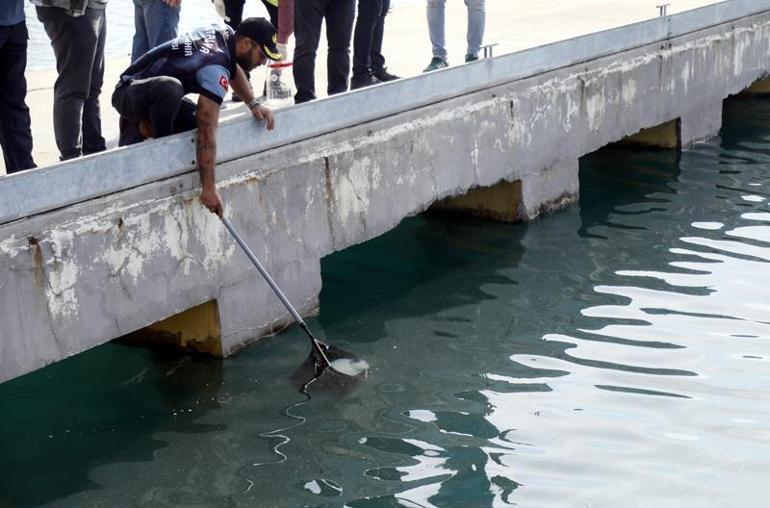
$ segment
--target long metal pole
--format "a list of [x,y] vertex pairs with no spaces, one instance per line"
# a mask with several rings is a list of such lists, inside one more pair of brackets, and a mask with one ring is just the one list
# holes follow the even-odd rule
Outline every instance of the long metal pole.
[[307,334],[311,340],[313,346],[325,363],[327,367],[330,366],[330,362],[324,351],[322,346],[309,329],[302,318],[269,274],[238,232],[226,217],[221,217],[222,222],[245,253],[287,309],[298,324]]

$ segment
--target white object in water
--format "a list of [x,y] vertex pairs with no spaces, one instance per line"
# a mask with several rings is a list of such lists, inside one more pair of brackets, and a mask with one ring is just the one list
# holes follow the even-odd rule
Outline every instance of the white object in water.
[[330,367],[335,371],[341,374],[354,377],[368,370],[369,365],[365,360],[357,359],[355,360],[342,358],[344,359],[338,359],[330,362]]

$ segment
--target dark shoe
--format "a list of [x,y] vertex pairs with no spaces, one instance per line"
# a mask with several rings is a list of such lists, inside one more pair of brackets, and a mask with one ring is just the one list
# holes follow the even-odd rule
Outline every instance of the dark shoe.
[[401,79],[401,77],[387,72],[387,68],[381,68],[373,72],[374,76],[382,82],[387,82],[396,80]]
[[468,63],[473,62],[479,60],[479,58],[478,54],[467,54],[465,57],[465,62]]
[[423,71],[424,73],[446,68],[450,65],[447,60],[437,57],[433,57],[430,63]]
[[351,90],[353,90],[370,86],[382,83],[382,81],[372,74],[369,74],[363,77],[354,77],[351,81]]

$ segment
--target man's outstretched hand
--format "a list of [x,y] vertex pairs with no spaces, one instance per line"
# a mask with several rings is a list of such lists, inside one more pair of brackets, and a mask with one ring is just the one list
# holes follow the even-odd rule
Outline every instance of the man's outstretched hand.
[[220,194],[215,186],[204,186],[200,196],[201,203],[211,212],[215,214],[221,218],[223,215],[223,205]]
[[262,105],[258,105],[251,110],[252,115],[259,121],[266,121],[268,130],[273,130],[275,122],[274,117],[272,110]]

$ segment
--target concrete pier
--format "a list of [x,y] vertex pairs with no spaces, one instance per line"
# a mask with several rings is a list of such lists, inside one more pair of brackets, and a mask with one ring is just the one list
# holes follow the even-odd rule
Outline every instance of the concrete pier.
[[[404,218],[435,205],[500,220],[528,220],[571,203],[578,197],[578,158],[605,145],[636,135],[630,142],[667,148],[684,147],[719,132],[723,98],[743,91],[765,77],[770,67],[770,0],[735,0],[415,77],[279,111],[277,119],[282,128],[269,134],[248,118],[235,119],[220,128],[218,176],[227,214],[303,314],[316,313],[321,285],[320,258],[377,236],[396,226]],[[0,179],[0,357],[0,382],[192,309],[192,313],[155,326],[182,345],[225,356],[290,322],[290,318],[216,219],[198,204],[193,135],[180,135]]]

